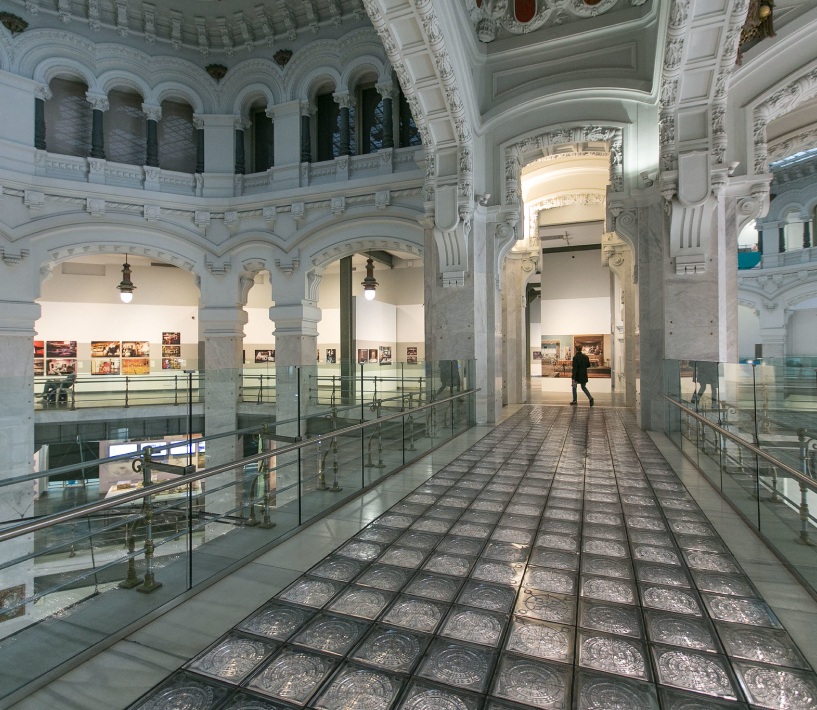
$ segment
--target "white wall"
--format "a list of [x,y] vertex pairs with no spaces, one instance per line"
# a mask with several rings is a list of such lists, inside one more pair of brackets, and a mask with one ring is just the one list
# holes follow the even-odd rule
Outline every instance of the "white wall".
[[541,331],[545,333],[552,333],[568,335],[597,334],[608,334],[610,330],[610,297],[601,297],[545,300],[542,304],[542,316]]
[[795,309],[789,320],[787,328],[788,339],[786,355],[797,356],[817,356],[817,308],[809,308],[807,309]]

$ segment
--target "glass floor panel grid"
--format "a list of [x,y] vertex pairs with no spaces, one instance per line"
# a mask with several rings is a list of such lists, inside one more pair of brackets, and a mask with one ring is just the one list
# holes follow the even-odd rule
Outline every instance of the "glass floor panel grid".
[[527,406],[517,412],[238,625],[216,643],[134,703],[133,710],[292,708],[383,710],[524,710],[704,708],[817,708],[817,677],[681,482],[628,410]]

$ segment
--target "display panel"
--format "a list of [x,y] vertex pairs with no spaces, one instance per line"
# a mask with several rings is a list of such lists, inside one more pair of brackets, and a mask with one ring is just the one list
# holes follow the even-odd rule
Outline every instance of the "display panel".
[[34,362],[34,376],[43,376],[45,373],[45,360],[41,359],[35,359]]
[[176,345],[180,345],[181,336],[179,332],[162,332],[162,346]]
[[74,359],[48,359],[47,364],[46,371],[48,375],[54,375],[59,376],[72,375],[76,374],[76,365],[77,361]]
[[122,359],[122,375],[142,375],[150,373],[150,361],[146,358],[137,358],[133,359]]
[[336,364],[336,349],[326,349],[326,363],[331,364]]
[[573,349],[574,355],[578,345],[582,345],[582,350],[589,358],[592,366],[600,367],[604,365],[604,335],[575,335],[573,338]]
[[255,350],[255,356],[254,360],[256,364],[269,363],[275,363],[275,350]]
[[162,370],[182,370],[182,360],[175,358],[162,358]]
[[125,444],[112,444],[109,448],[109,457],[114,457],[138,452],[138,445],[134,443],[127,443]]
[[166,346],[164,344],[162,347],[162,358],[181,358],[181,349],[179,345]]
[[369,349],[368,354],[368,360],[370,364],[378,364],[378,349]]
[[391,350],[391,346],[379,346],[380,355],[380,359],[379,361],[381,365],[390,365],[392,356]]
[[119,341],[91,341],[91,358],[105,358],[118,357],[120,356],[121,346]]
[[93,359],[91,362],[91,375],[120,375],[120,359]]
[[369,353],[368,349],[358,349],[357,353],[358,355],[357,360],[358,364],[367,364],[369,360]]
[[45,342],[36,340],[34,342],[34,358],[44,358],[45,354]]
[[149,356],[149,341],[122,341],[122,358],[144,358]]
[[416,364],[418,361],[418,347],[407,347],[407,357],[406,362],[409,364]]
[[46,346],[46,353],[48,358],[77,358],[77,341],[47,341]]

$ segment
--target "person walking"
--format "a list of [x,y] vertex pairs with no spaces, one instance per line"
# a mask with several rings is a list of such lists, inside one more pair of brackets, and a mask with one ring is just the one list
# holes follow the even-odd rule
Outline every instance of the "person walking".
[[576,353],[572,359],[572,391],[573,397],[571,405],[577,405],[577,385],[581,385],[581,388],[588,398],[590,406],[594,406],[594,400],[586,386],[588,379],[588,368],[590,365],[590,360],[582,351],[582,345],[576,345]]

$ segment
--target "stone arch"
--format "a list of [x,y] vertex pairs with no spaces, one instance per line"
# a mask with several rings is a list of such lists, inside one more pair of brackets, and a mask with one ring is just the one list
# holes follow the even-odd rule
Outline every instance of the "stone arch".
[[283,103],[286,99],[283,72],[279,66],[272,61],[264,60],[247,60],[230,69],[222,82],[223,86],[221,89],[223,98],[220,103],[220,109],[226,113],[236,109],[248,91],[257,90],[267,96],[269,105]]
[[307,101],[314,105],[315,98],[320,90],[331,84],[333,87],[333,93],[344,90],[344,85],[342,84],[340,72],[334,67],[322,66],[314,70],[307,75],[299,89],[298,95],[301,101]]
[[179,82],[173,81],[167,81],[161,83],[154,87],[151,93],[152,99],[155,103],[160,105],[163,101],[170,100],[180,100],[192,106],[194,113],[200,114],[205,112],[205,106],[201,97],[194,89]]
[[86,65],[76,60],[59,57],[52,57],[39,63],[32,78],[45,85],[49,85],[52,79],[69,77],[83,80],[88,87],[89,91],[94,92],[98,91],[98,83],[94,72]]
[[253,83],[242,88],[235,96],[232,106],[232,113],[237,116],[240,116],[246,119],[250,109],[255,102],[260,99],[265,100],[268,109],[271,109],[275,104],[275,98],[271,89],[266,85],[259,83]]
[[366,55],[354,59],[344,68],[341,79],[342,85],[352,92],[363,78],[370,74],[374,74],[376,83],[377,82],[390,80],[390,74],[383,62],[372,56]]
[[131,72],[114,70],[101,74],[97,80],[100,91],[106,95],[112,91],[124,89],[128,89],[140,94],[144,102],[150,97],[152,92],[150,86],[142,78]]

